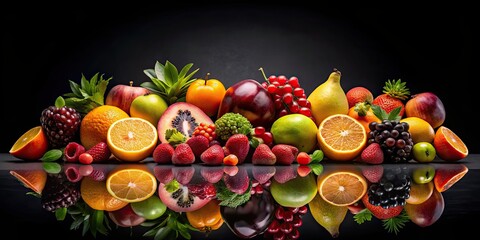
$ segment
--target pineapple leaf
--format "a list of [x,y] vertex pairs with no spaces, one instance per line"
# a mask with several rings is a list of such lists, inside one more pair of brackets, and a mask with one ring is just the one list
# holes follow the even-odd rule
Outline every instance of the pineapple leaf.
[[157,61],[155,65],[155,74],[157,79],[165,80],[165,66]]
[[182,69],[178,75],[178,78],[182,79],[183,78],[184,78],[187,73],[191,68],[193,65],[193,63],[188,63],[190,64],[185,65]]
[[162,93],[153,82],[143,82],[140,86],[145,88],[152,92],[153,93],[154,93],[160,96],[165,99],[166,96],[163,91]]
[[164,71],[165,75],[165,80],[168,85],[173,86],[178,80],[178,71],[176,67],[168,61],[167,61],[165,65]]
[[164,92],[168,89],[169,89],[169,87],[165,81],[164,80],[156,79],[158,78],[153,78],[151,79],[153,83],[157,86],[159,91]]
[[156,76],[156,74],[154,70],[152,69],[145,69],[144,72],[149,78],[155,78]]
[[[197,68],[197,69],[190,73],[188,76],[184,77],[186,79],[190,79],[195,73],[199,71],[199,68]],[[197,79],[193,79],[191,80],[195,80]]]

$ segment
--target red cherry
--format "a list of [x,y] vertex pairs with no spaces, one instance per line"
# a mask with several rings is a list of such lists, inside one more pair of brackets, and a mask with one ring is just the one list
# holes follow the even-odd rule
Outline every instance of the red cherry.
[[297,77],[293,76],[288,80],[288,84],[289,84],[293,87],[295,88],[300,87],[299,81]]
[[292,113],[296,113],[298,112],[300,108],[297,102],[295,101],[293,101],[289,107],[290,112]]
[[261,137],[263,140],[265,144],[270,145],[272,142],[273,144],[273,135],[269,132],[265,132]]
[[311,116],[311,110],[309,108],[305,107],[301,107],[299,111],[298,112],[298,113],[306,116],[309,117]]
[[305,107],[307,104],[307,99],[305,98],[298,98],[297,103],[300,105],[298,106]]
[[288,93],[292,93],[293,89],[293,88],[290,84],[286,84],[285,86],[284,84],[283,91],[284,94]]
[[293,95],[291,93],[287,93],[285,94],[284,94],[282,98],[284,103],[288,104],[292,103],[293,99]]
[[295,88],[293,91],[293,92],[296,97],[302,97],[304,94],[304,89],[302,88]]
[[287,80],[286,76],[282,75],[279,75],[277,81],[278,81],[280,85],[285,85],[287,81]]
[[255,135],[256,136],[262,136],[265,132],[265,128],[261,126],[259,126],[254,129]]

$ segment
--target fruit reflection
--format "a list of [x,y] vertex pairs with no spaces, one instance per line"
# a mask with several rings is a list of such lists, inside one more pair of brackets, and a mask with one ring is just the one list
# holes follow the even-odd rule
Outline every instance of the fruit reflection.
[[[144,232],[142,236],[163,239],[177,236],[185,238],[209,234],[225,228],[238,238],[248,239],[263,235],[267,239],[297,239],[301,237],[301,227],[305,221],[314,221],[332,237],[337,237],[343,231],[342,224],[350,216],[359,224],[371,224],[375,218],[381,221],[387,232],[398,233],[409,221],[421,227],[427,227],[436,223],[442,215],[446,204],[443,195],[466,175],[468,168],[462,164],[392,164],[376,165],[354,164],[322,164],[323,172],[314,171],[315,165],[302,165],[310,170],[302,175],[298,165],[282,166],[258,166],[252,165],[228,166],[216,166],[198,165],[186,166],[152,165],[146,164],[140,169],[137,164],[128,164],[120,166],[92,165],[90,169],[74,164],[65,164],[60,173],[46,173],[39,164],[35,169],[10,170],[11,175],[41,198],[42,207],[62,220],[62,213],[66,221],[71,221],[72,230],[86,229],[81,233],[106,234],[117,229],[110,224],[125,228],[135,227]],[[151,174],[157,186],[153,195],[134,202],[122,201],[108,191],[107,179],[117,173],[120,169],[126,173]],[[303,217],[310,212],[313,219]],[[135,181],[127,177],[128,181],[134,185]],[[342,196],[336,199],[333,195]]]

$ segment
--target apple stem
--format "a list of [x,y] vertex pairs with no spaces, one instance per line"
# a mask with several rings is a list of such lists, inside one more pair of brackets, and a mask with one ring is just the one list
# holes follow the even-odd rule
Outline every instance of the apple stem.
[[130,86],[133,86],[133,81],[131,81],[129,82]]
[[207,85],[207,80],[209,79],[210,73],[207,73],[205,77],[205,85]]
[[260,70],[265,80],[269,85],[270,83],[267,77],[266,76],[265,71],[264,73],[263,67],[260,67],[259,70],[259,72]]

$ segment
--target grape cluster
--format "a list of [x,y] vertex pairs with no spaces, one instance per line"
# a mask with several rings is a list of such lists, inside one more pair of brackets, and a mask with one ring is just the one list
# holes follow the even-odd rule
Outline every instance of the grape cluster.
[[274,102],[276,111],[277,118],[289,114],[296,113],[304,115],[311,118],[312,117],[311,110],[311,103],[307,99],[304,89],[300,87],[298,78],[294,76],[287,79],[287,77],[283,75],[277,76],[271,75],[266,81],[261,84],[273,97]]
[[380,206],[385,209],[398,206],[404,206],[406,202],[405,202],[410,196],[411,183],[411,179],[406,168],[406,167],[401,168],[397,167],[395,168],[386,170],[383,175],[380,181],[371,185],[368,191],[369,203],[376,206]]
[[79,182],[73,183],[68,180],[64,172],[56,174],[48,174],[44,189],[43,189],[41,197],[41,201],[42,207],[48,211],[54,211],[60,208],[65,207],[69,207],[77,203],[77,201],[81,198]]
[[368,135],[368,144],[376,142],[380,145],[384,153],[385,158],[383,159],[387,162],[391,162],[395,163],[402,162],[406,162],[412,159],[412,154],[413,142],[410,133],[408,132],[409,128],[409,124],[405,122],[400,122],[396,120],[384,120],[380,123],[372,122],[369,125],[370,131]]
[[297,208],[288,207],[284,207],[280,205],[276,204],[275,211],[275,217],[267,228],[267,230],[264,235],[266,238],[281,239],[299,239],[300,233],[298,229],[302,224],[302,216],[306,214],[308,210],[306,206],[296,207]]

